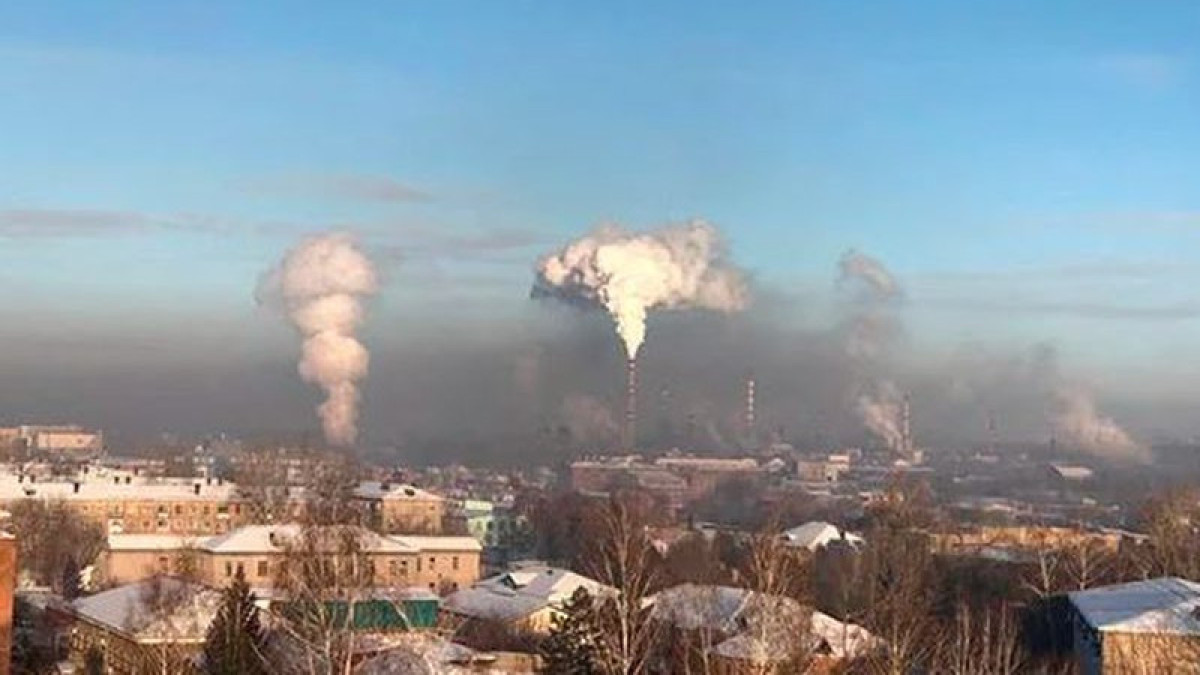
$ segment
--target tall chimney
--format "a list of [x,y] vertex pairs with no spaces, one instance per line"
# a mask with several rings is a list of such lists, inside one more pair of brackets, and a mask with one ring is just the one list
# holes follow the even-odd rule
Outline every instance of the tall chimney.
[[745,403],[744,420],[747,436],[753,436],[755,429],[756,422],[755,395],[756,382],[753,373],[749,373],[745,385]]
[[637,370],[635,358],[629,358],[627,362],[627,378],[626,401],[625,420],[622,437],[622,443],[625,450],[634,451],[636,444],[636,419],[637,397]]
[[913,442],[911,428],[911,404],[909,395],[905,394],[903,398],[902,408],[901,433],[902,435],[900,453],[905,459],[913,457]]

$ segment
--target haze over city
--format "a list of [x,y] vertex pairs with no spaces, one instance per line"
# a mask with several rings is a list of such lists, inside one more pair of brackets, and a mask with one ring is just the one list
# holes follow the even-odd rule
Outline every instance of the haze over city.
[[[928,446],[986,439],[1041,444],[1072,436],[1070,416],[1085,418],[1084,438],[1107,438],[1099,454],[1133,454],[1157,441],[1195,436],[1200,267],[1196,23],[1200,9],[1189,3],[1156,3],[1156,11],[1113,3],[927,3],[623,3],[573,7],[521,2],[288,7],[258,3],[13,4],[0,9],[0,86],[11,94],[0,109],[0,226],[7,321],[0,328],[0,407],[8,417],[79,421],[131,440],[160,433],[315,434],[322,389],[296,374],[302,341],[279,310],[255,295],[274,266],[309,234],[345,232],[372,262],[378,282],[364,295],[357,337],[370,353],[370,369],[359,379],[358,442],[369,446],[429,442],[462,460],[477,448],[527,446],[545,427],[567,426],[600,446],[614,443],[622,414],[625,352],[604,313],[531,296],[539,262],[608,223],[638,235],[701,220],[714,228],[720,259],[745,279],[745,302],[712,308],[686,303],[650,313],[639,365],[642,434],[698,423],[711,450],[736,445],[746,373],[756,373],[760,425],[796,437],[854,444],[874,442],[859,405],[887,382],[912,397],[914,430]],[[872,260],[895,282],[895,293],[873,300],[839,268],[849,254]],[[869,358],[851,349],[863,324],[872,328]]]

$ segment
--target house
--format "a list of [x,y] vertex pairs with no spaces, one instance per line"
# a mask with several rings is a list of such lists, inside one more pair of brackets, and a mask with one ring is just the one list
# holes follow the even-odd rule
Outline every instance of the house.
[[[1107,673],[1176,673],[1180,664],[1195,664],[1200,658],[1200,583],[1172,577],[1164,577],[1095,588],[1069,594],[1073,615],[1073,632],[1074,650],[1081,674],[1088,675]],[[1186,672],[1194,672],[1194,667],[1189,667]]]
[[442,607],[443,613],[458,621],[497,622],[535,633],[543,634],[548,632],[561,607],[580,587],[597,597],[615,593],[615,589],[589,578],[564,569],[540,564],[528,564],[480,581],[470,588],[453,593],[445,598]]
[[777,668],[799,667],[802,661],[807,668],[828,669],[845,660],[860,657],[875,646],[878,640],[862,627],[840,621],[824,613],[807,608],[792,598],[733,587],[690,584],[683,584],[665,590],[645,600],[653,619],[667,625],[672,632],[666,643],[671,645],[668,658],[673,663],[685,663],[696,658],[713,665],[716,672],[729,674],[759,672],[766,666]]
[[786,544],[792,547],[806,549],[813,552],[835,542],[844,542],[854,546],[861,545],[864,540],[858,535],[844,531],[827,522],[821,521],[811,521],[786,531],[782,535]]
[[82,673],[84,664],[93,659],[101,660],[106,673],[120,675],[144,672],[196,673],[196,659],[202,650],[208,628],[221,604],[221,591],[169,577],[155,577],[75,600],[64,609],[74,620],[70,637],[70,659]]

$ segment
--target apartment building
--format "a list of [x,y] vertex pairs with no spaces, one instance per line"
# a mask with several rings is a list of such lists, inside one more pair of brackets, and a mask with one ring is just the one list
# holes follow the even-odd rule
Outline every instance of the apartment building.
[[106,533],[152,533],[202,536],[223,533],[247,522],[249,515],[245,499],[239,495],[235,485],[211,479],[146,479],[127,472],[92,472],[72,479],[40,479],[24,475],[0,474],[0,508],[10,508],[17,503],[27,500],[61,501],[77,511],[81,516],[100,525]]
[[[176,535],[111,534],[108,538],[108,546],[101,559],[100,569],[106,583],[128,583],[160,574],[192,574],[198,582],[214,586],[227,585],[240,570],[252,587],[267,589],[272,587],[289,552],[299,546],[301,529],[298,524],[280,525],[251,525],[238,528],[222,535],[200,538]],[[479,578],[481,546],[474,538],[463,536],[408,536],[382,535],[361,527],[356,533],[376,587],[421,587],[436,591],[450,591],[469,586]]]
[[364,506],[375,526],[383,532],[397,534],[426,534],[435,535],[443,532],[443,524],[448,512],[447,499],[409,484],[399,484],[382,481],[363,481],[354,491],[354,498]]

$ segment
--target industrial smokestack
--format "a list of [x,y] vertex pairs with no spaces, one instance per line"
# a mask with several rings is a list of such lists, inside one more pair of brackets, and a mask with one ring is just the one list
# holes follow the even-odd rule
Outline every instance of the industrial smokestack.
[[744,420],[747,437],[753,437],[756,426],[756,381],[752,372],[747,377],[745,385],[745,401]]
[[622,437],[624,449],[629,450],[634,450],[636,446],[637,380],[637,362],[635,358],[628,358],[627,363],[627,379],[625,420]]
[[910,396],[906,393],[903,398],[902,409],[902,422],[901,447],[898,449],[902,457],[907,458],[913,457],[913,440],[911,426],[911,403]]

